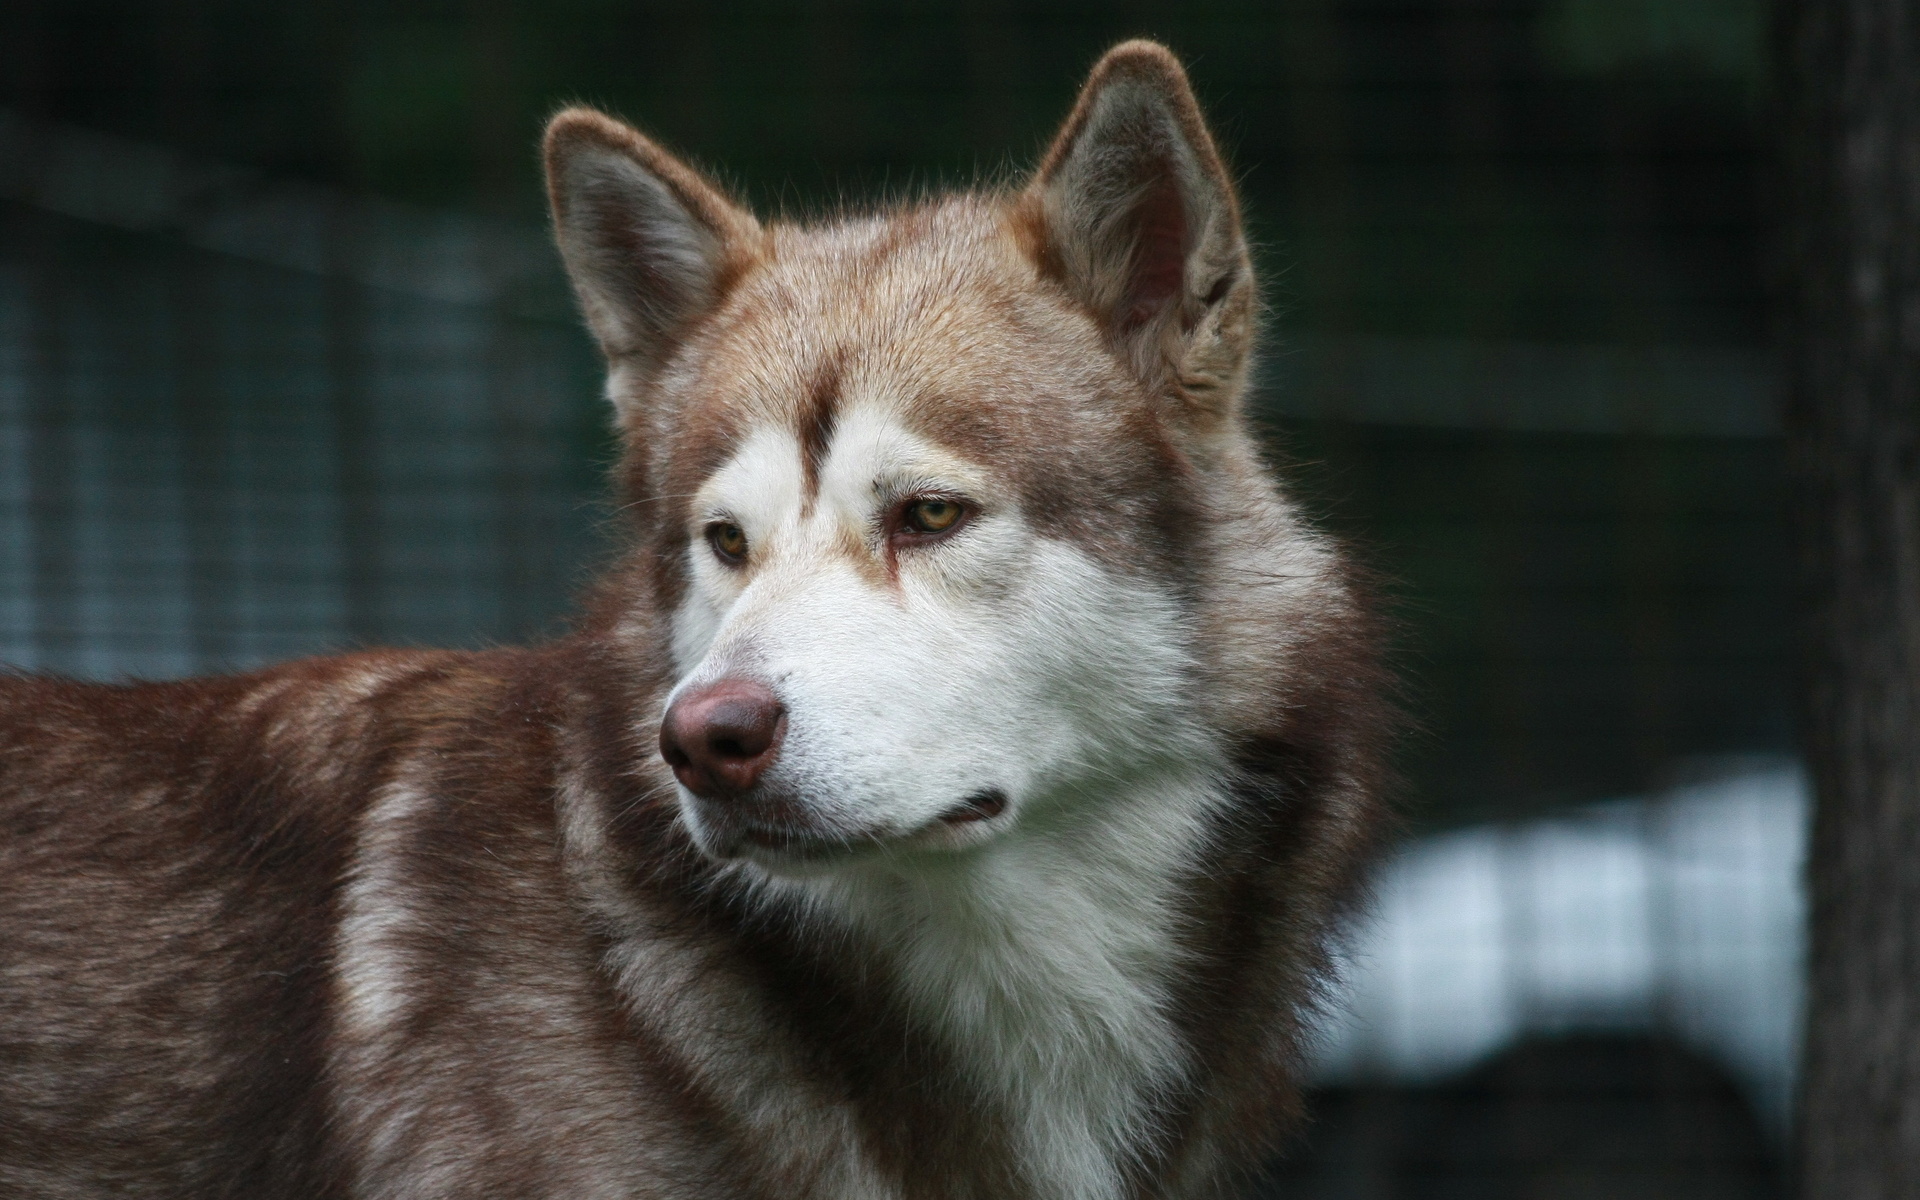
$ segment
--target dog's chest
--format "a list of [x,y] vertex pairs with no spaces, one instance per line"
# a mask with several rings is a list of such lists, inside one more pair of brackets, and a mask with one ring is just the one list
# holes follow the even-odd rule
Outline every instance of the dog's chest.
[[866,915],[895,945],[906,1002],[919,1021],[943,1039],[975,1092],[1005,1113],[1015,1144],[1010,1148],[1037,1195],[1072,1200],[1105,1200],[1123,1193],[1127,1171],[1154,1141],[1154,1100],[1182,1084],[1190,1057],[1170,1014],[1170,983],[1183,966],[1175,897],[1178,873],[1186,867],[1184,829],[1162,827],[1152,845],[1079,846],[1070,854],[1044,844],[1005,856],[962,886],[930,885],[909,903]]

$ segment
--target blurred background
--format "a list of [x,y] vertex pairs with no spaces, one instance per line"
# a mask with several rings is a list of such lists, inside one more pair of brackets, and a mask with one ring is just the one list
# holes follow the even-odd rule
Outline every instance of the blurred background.
[[765,211],[795,213],[1005,174],[1031,161],[1100,49],[1123,36],[1159,36],[1185,56],[1245,191],[1270,306],[1256,409],[1302,500],[1379,571],[1391,594],[1415,735],[1404,750],[1406,842],[1382,873],[1316,1060],[1316,1120],[1261,1188],[1288,1197],[1756,1197],[1780,1194],[1798,1025],[1804,789],[1791,742],[1783,463],[1764,287],[1766,15],[1762,0],[1269,0],[1265,3],[714,3],[676,8],[627,1],[12,0],[0,9],[0,662],[97,678],[176,676],[373,643],[483,645],[553,634],[606,548],[602,477],[611,453],[596,364],[545,239],[534,143],[543,118],[564,101],[606,106],[715,169]]

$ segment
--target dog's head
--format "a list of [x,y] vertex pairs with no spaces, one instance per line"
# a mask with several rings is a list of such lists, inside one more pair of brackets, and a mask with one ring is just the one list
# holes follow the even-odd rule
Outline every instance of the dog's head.
[[961,195],[805,227],[761,223],[702,177],[630,128],[589,110],[564,111],[550,126],[545,150],[558,240],[589,323],[610,362],[610,392],[626,442],[625,482],[653,580],[645,602],[669,612],[677,682],[667,698],[659,744],[678,779],[685,822],[704,851],[796,872],[867,856],[965,850],[1022,823],[1053,821],[1108,785],[1205,759],[1217,739],[1219,691],[1199,662],[1198,640],[1222,634],[1199,609],[1226,524],[1272,518],[1273,497],[1253,459],[1238,410],[1254,311],[1254,287],[1233,191],[1178,62],[1157,45],[1129,42],[1104,57],[1031,182],[1019,190]]

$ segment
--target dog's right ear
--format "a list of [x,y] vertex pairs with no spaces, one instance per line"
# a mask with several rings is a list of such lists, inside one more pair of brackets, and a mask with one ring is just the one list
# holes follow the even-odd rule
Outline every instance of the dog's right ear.
[[649,373],[661,364],[686,326],[718,301],[757,243],[759,223],[705,178],[629,126],[591,109],[569,108],[551,119],[544,138],[544,163],[557,243],[589,326],[610,360]]

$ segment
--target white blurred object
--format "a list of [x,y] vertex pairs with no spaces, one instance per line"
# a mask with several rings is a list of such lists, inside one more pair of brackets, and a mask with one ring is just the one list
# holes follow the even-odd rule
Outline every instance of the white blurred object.
[[1599,804],[1563,817],[1454,831],[1412,843],[1382,868],[1375,881],[1375,902],[1349,944],[1346,979],[1324,1028],[1316,1069],[1322,1082],[1377,1078],[1421,1083],[1463,1068],[1524,1035],[1582,1030],[1667,1032],[1726,1066],[1776,1132],[1787,1126],[1796,1066],[1805,917],[1801,883],[1808,801],[1804,776],[1792,762],[1760,760],[1731,765],[1721,777],[1656,795]]

